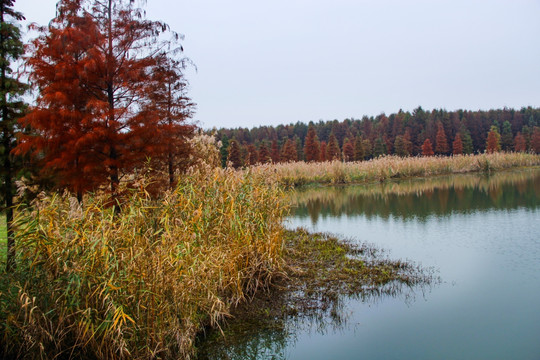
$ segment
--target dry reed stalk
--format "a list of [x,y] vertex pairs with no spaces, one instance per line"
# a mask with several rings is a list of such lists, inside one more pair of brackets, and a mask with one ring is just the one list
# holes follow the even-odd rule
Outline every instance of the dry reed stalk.
[[5,354],[34,358],[74,357],[117,358],[191,358],[195,335],[207,324],[215,325],[229,314],[230,307],[269,283],[282,266],[283,231],[281,223],[286,208],[282,191],[275,181],[264,174],[223,170],[200,169],[184,177],[175,190],[156,200],[151,198],[143,185],[124,200],[120,215],[105,206],[108,198],[101,196],[87,196],[82,206],[72,200],[69,194],[43,196],[29,208],[17,211],[18,271],[0,284],[0,327]]

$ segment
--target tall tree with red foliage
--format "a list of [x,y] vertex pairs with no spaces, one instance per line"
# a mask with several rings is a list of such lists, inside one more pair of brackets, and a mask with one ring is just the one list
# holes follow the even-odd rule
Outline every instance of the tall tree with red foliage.
[[336,138],[333,133],[331,133],[328,142],[326,149],[326,159],[329,161],[337,160],[341,160],[341,150],[339,146],[339,144]]
[[279,148],[277,140],[273,139],[271,145],[271,158],[273,163],[278,163],[281,161]]
[[422,155],[425,156],[433,156],[434,154],[434,152],[432,148],[432,144],[429,138],[426,138],[422,146]]
[[534,127],[534,129],[531,138],[531,151],[536,152],[534,153],[540,154],[540,127]]
[[284,145],[281,152],[281,161],[286,162],[293,162],[298,160],[298,155],[295,142],[291,139],[287,139],[287,140]]
[[307,162],[315,162],[319,160],[320,145],[318,140],[314,126],[310,126],[308,130],[307,135],[305,140],[304,151],[305,158]]
[[270,150],[268,148],[268,147],[264,141],[263,143],[261,143],[259,147],[258,156],[259,162],[264,163],[262,164],[269,163],[272,161]]
[[322,141],[320,144],[320,153],[319,160],[320,162],[324,162],[328,160],[327,155],[327,145],[325,141]]
[[344,161],[348,162],[356,160],[355,159],[355,151],[354,146],[352,142],[349,138],[344,139],[343,152],[343,157]]
[[500,146],[500,135],[496,126],[492,126],[488,134],[486,141],[486,150],[488,153],[492,153],[500,151],[501,147]]
[[[136,137],[145,140],[146,144],[154,144],[153,159],[158,168],[165,168],[169,177],[169,186],[173,188],[175,169],[184,169],[187,165],[191,150],[188,140],[194,134],[195,126],[187,122],[193,115],[195,105],[187,95],[187,81],[182,72],[185,66],[183,62],[172,58],[164,51],[157,59],[155,68],[150,79],[148,98],[144,107],[145,112],[141,112],[141,117],[148,119],[148,124],[155,123],[157,130],[147,133],[144,126],[137,130],[143,130]],[[144,138],[154,134],[157,138]]]
[[444,128],[441,122],[438,122],[437,127],[438,127],[436,137],[436,141],[435,152],[439,154],[447,154],[448,152],[448,143],[446,134],[444,130]]
[[454,155],[459,155],[463,154],[463,144],[460,133],[457,133],[453,142],[452,146],[452,150]]
[[515,137],[514,142],[514,151],[517,152],[526,152],[526,141],[525,137],[520,133],[522,132],[518,132]]
[[[164,61],[164,52],[172,48],[180,49],[177,35],[170,32],[166,24],[145,19],[143,10],[136,7],[133,0],[61,0],[58,4],[58,15],[33,43],[33,53],[29,59],[33,81],[38,87],[37,107],[25,118],[23,124],[31,128],[34,134],[23,139],[20,151],[32,150],[45,154],[45,167],[59,172],[61,179],[66,179],[67,185],[79,194],[107,180],[114,198],[122,175],[140,166],[148,158],[156,158],[168,152],[164,144],[177,144],[179,125],[186,113],[160,107],[177,101],[182,85],[181,75],[174,70],[164,73],[164,67],[171,69],[175,64]],[[162,39],[166,33],[172,33],[172,39]]]

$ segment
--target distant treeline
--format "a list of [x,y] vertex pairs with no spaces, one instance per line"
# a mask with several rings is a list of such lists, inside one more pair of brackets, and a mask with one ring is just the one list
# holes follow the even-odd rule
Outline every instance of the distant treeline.
[[540,108],[504,109],[484,111],[454,111],[438,110],[426,111],[419,107],[411,112],[400,111],[388,116],[383,113],[375,117],[365,116],[361,119],[351,119],[290,124],[286,125],[228,129],[223,127],[217,131],[217,137],[222,143],[221,153],[223,166],[230,161],[235,168],[258,163],[298,161],[325,161],[332,160],[355,161],[366,160],[386,154],[394,154],[404,156],[462,154],[501,151],[540,152]]

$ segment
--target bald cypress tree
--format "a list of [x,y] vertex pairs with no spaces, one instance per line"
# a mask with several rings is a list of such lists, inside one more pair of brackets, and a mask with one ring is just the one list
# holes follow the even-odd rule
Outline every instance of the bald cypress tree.
[[0,96],[1,136],[2,178],[2,189],[1,193],[6,216],[7,232],[7,264],[6,268],[8,272],[13,270],[15,265],[15,241],[12,229],[13,215],[13,179],[15,175],[14,161],[11,152],[15,144],[16,121],[23,113],[25,105],[21,98],[27,87],[14,76],[11,64],[20,59],[24,51],[19,28],[16,23],[24,19],[23,15],[13,9],[14,0],[0,0]]

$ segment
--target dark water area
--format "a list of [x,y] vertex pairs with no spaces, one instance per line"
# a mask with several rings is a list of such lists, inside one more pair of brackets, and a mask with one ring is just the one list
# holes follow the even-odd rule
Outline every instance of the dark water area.
[[410,180],[365,186],[319,187],[298,191],[292,196],[293,212],[286,222],[289,228],[304,227],[310,231],[331,233],[358,243],[369,243],[386,250],[388,258],[408,260],[424,267],[436,270],[441,282],[429,288],[411,288],[394,295],[343,298],[338,311],[313,317],[289,318],[281,328],[247,327],[241,340],[223,346],[225,350],[210,358],[251,359],[521,359],[540,360],[540,168],[503,172],[489,175],[473,174]]

